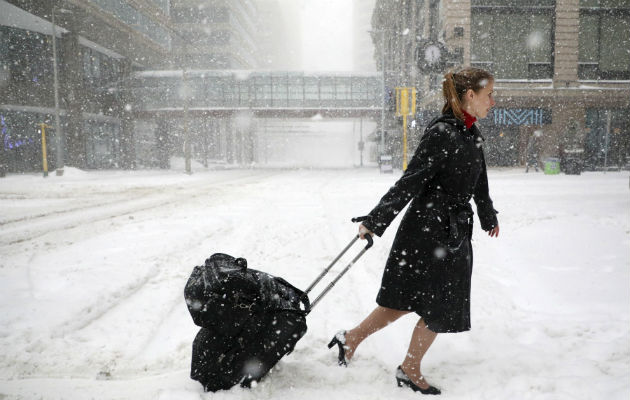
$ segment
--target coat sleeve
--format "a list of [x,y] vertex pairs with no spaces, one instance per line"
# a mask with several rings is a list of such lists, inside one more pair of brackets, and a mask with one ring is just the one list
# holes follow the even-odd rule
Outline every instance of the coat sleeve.
[[489,195],[489,191],[486,166],[485,158],[484,158],[482,149],[482,170],[475,186],[473,194],[473,198],[477,207],[477,211],[482,229],[485,231],[489,231],[498,225],[498,220],[496,215],[498,211],[494,209],[492,200]]
[[439,123],[434,127],[427,131],[423,136],[403,176],[390,188],[377,205],[369,214],[363,225],[380,237],[402,209],[406,206],[415,195],[422,191],[436,174],[445,167],[445,162],[448,156],[449,131],[445,129],[444,124]]

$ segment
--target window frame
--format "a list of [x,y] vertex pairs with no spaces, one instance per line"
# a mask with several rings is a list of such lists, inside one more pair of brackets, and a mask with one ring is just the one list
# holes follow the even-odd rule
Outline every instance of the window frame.
[[[602,17],[607,14],[614,16],[626,16],[630,23],[630,7],[622,7],[580,6],[579,15],[580,22],[579,24],[581,33],[581,20],[584,15],[594,16],[598,16],[597,33],[597,62],[587,61],[580,61],[581,54],[579,54],[580,48],[578,44],[578,80],[583,81],[616,80],[630,80],[630,64],[627,71],[621,71],[605,72],[600,70],[599,65],[601,62],[601,57]],[[585,69],[589,66],[595,66],[594,71],[594,76],[588,75]]]
[[[471,4],[471,42],[475,29],[474,19],[476,13],[489,13],[494,17],[499,14],[506,13],[521,15],[545,15],[551,17],[551,22],[549,34],[551,40],[550,47],[549,62],[530,61],[528,55],[526,64],[527,76],[519,77],[499,77],[494,69],[495,61],[495,49],[494,44],[491,48],[491,60],[471,60],[470,65],[489,70],[497,77],[497,80],[514,80],[537,81],[543,81],[548,82],[553,80],[555,65],[556,5],[556,1],[553,1],[553,5],[491,5]],[[538,66],[540,65],[548,65],[551,72],[544,77],[536,77],[532,70],[532,66]],[[528,28],[531,27],[531,19],[527,19]],[[473,47],[471,43],[471,58],[473,54]]]

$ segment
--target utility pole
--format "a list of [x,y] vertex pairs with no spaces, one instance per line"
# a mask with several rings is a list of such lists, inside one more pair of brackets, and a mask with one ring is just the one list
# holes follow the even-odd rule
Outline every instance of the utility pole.
[[380,140],[380,155],[383,155],[385,152],[385,136],[384,132],[385,128],[385,120],[386,98],[385,71],[385,29],[381,28],[380,29],[367,31],[374,35],[373,38],[375,38],[375,33],[381,33],[381,71],[382,93],[381,125]]
[[607,117],[606,129],[605,138],[605,150],[604,169],[605,174],[607,170],[608,152],[609,146],[609,142],[611,123],[611,111],[607,109],[606,113]]
[[188,115],[189,87],[188,89],[187,74],[185,69],[183,70],[184,98],[184,141],[185,163],[185,170],[188,175],[192,174],[191,165],[191,150],[190,137]]
[[385,30],[381,28],[382,57],[382,99],[381,122],[381,149],[380,153],[383,154],[385,153],[385,137],[384,139],[385,122],[386,95],[385,76]]
[[59,97],[58,92],[59,90],[58,73],[57,52],[56,47],[56,35],[55,16],[56,6],[53,4],[51,15],[52,13],[52,36],[53,58],[54,84],[54,94],[55,116],[56,144],[56,176],[62,176],[64,171],[64,161],[63,138],[63,133],[61,129],[59,110]]
[[364,149],[363,132],[362,128],[363,126],[363,119],[361,115],[360,120],[360,140],[359,144],[360,154],[360,167],[363,167],[363,153]]

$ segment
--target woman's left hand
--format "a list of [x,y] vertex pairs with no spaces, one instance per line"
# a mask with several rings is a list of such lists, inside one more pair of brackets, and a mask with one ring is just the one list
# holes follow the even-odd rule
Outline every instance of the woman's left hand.
[[488,231],[488,235],[491,237],[498,237],[499,235],[499,227],[498,225],[491,229],[492,230]]

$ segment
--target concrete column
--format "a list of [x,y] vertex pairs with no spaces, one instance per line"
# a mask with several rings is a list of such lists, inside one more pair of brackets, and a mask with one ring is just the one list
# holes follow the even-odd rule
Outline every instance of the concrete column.
[[[125,169],[131,169],[135,168],[136,164],[134,129],[133,102],[129,91],[123,90],[120,99],[120,103],[117,104],[121,122],[120,155],[121,167]],[[126,60],[122,66],[121,79],[126,79],[132,74],[132,66],[130,60]]]
[[67,125],[63,127],[66,139],[67,156],[66,165],[73,166],[79,168],[87,168],[86,139],[84,134],[83,107],[86,102],[85,96],[83,58],[79,43],[79,35],[72,31],[62,35],[60,42],[60,67],[59,72],[60,88],[60,92],[62,96],[61,108],[67,110]]
[[156,144],[158,164],[159,168],[164,169],[170,169],[170,149],[171,147],[170,142],[169,131],[170,127],[166,120],[166,117],[162,116],[157,116]]
[[232,120],[233,119],[230,117],[225,118],[225,119],[225,127],[224,133],[226,146],[225,147],[226,163],[230,164],[234,163],[235,159],[235,144]]
[[554,62],[554,87],[558,88],[574,86],[578,85],[577,79],[579,32],[579,0],[556,0],[556,7],[555,36]]
[[[471,59],[470,48],[471,50],[471,0],[447,0],[445,3],[445,40],[449,51],[453,52],[459,49],[463,49],[463,65],[470,65]],[[456,35],[456,28],[463,28],[463,36]]]
[[[544,129],[543,144],[543,157],[551,156],[556,157],[560,156],[561,145],[563,140],[566,136],[570,126],[576,124],[584,129],[585,121],[585,109],[583,105],[572,99],[567,99],[568,101],[557,102],[553,105],[552,112],[552,124]],[[583,135],[583,129],[578,133]]]

